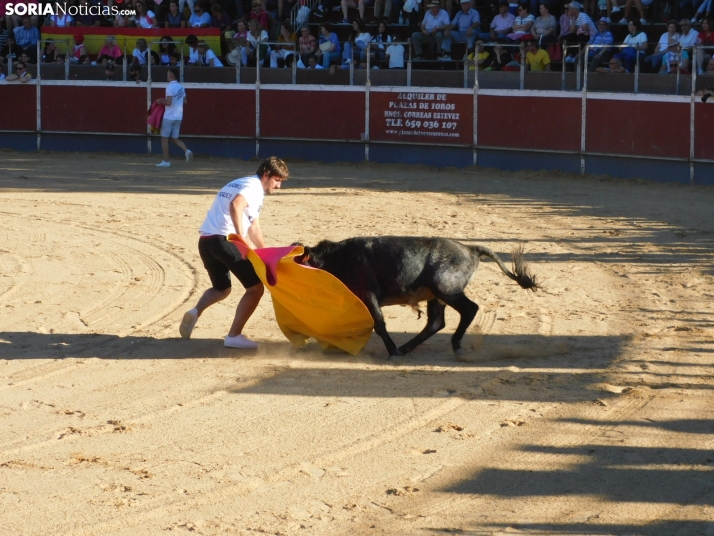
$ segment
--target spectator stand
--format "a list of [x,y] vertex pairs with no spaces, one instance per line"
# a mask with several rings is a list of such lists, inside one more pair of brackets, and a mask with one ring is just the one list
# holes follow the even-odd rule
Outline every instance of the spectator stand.
[[[178,40],[164,41],[156,40],[154,41],[149,41],[148,43],[149,47],[155,46],[158,47],[163,44],[169,44],[178,45],[178,49],[180,52],[182,60],[186,57],[184,53],[184,48],[185,40]],[[178,66],[180,70],[180,76],[179,80],[182,84],[184,81],[184,67],[185,61],[181,61]],[[151,72],[152,66],[150,61],[147,68],[148,72],[147,76],[150,81],[151,78]],[[123,61],[125,75],[126,75],[126,69],[127,61]],[[124,76],[125,81],[127,76]],[[125,49],[125,55],[126,53],[126,47]]]
[[42,38],[38,40],[37,47],[37,56],[38,60],[37,65],[37,77],[41,75],[40,71],[43,65],[46,67],[53,64],[43,63],[42,60],[42,53],[45,45],[49,42],[54,42],[55,45],[62,44],[64,45],[64,59],[63,63],[64,73],[64,79],[69,81],[69,67],[70,63],[69,61],[71,44],[70,46],[71,39],[60,39],[60,40],[48,38]]

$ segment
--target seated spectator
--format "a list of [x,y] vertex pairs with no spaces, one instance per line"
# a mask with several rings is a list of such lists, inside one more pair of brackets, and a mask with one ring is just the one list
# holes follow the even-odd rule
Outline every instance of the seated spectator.
[[142,67],[136,64],[129,65],[128,76],[128,81],[134,81],[138,84],[143,81],[142,76]]
[[114,62],[123,55],[122,51],[116,42],[116,37],[113,35],[106,35],[105,42],[99,53],[99,58],[106,56],[110,58]]
[[348,13],[348,8],[358,8],[359,14],[359,18],[364,21],[365,15],[365,10],[366,6],[370,4],[372,0],[341,0],[341,7],[343,15],[342,24],[349,24]]
[[265,61],[268,56],[269,46],[263,43],[268,41],[269,37],[267,31],[262,27],[257,19],[251,19],[248,24],[249,31],[247,39],[247,53],[248,57],[246,64],[251,63],[257,66],[258,58],[262,61]]
[[31,24],[31,18],[25,15],[22,19],[22,26],[16,27],[14,30],[14,34],[16,42],[23,50],[31,50],[36,51],[37,42],[40,38],[39,30]]
[[380,21],[377,27],[376,35],[372,38],[371,59],[377,61],[385,61],[386,49],[393,38],[387,33],[387,27],[385,21]]
[[301,35],[298,42],[299,48],[299,52],[301,60],[304,65],[308,65],[308,57],[315,54],[318,48],[317,41],[314,36],[310,34],[310,30],[307,25],[303,25],[300,31]]
[[550,4],[547,2],[541,2],[539,8],[540,15],[536,18],[532,27],[531,28],[531,34],[538,40],[539,46],[543,46],[544,44],[556,42],[556,36],[555,35],[557,23],[555,17],[550,14]]
[[86,47],[83,45],[84,37],[82,34],[75,34],[73,37],[74,44],[69,59],[70,63],[77,64],[84,64],[89,62],[88,53]]
[[136,39],[136,44],[135,48],[132,53],[132,63],[135,65],[146,65],[149,61],[149,54],[147,41],[143,38]]
[[232,23],[231,19],[227,13],[223,11],[221,5],[217,4],[213,4],[211,7],[211,22],[210,26],[219,30],[222,34],[228,30],[229,30]]
[[372,36],[367,32],[365,22],[360,18],[356,18],[352,23],[353,31],[344,45],[343,58],[348,65],[350,61],[360,62],[366,59],[366,51],[367,45],[371,42]]
[[387,48],[385,52],[385,60],[387,63],[389,69],[400,69],[404,68],[405,58],[405,50],[403,45],[397,43],[397,36],[392,36],[392,43]]
[[705,19],[710,18],[711,14],[711,0],[704,0],[699,7],[695,15],[691,20],[692,23],[696,23],[697,21]]
[[[711,19],[706,18],[701,21],[701,30],[698,35],[696,43],[700,46],[714,46],[714,26]],[[709,70],[710,59],[712,55],[712,49],[706,50],[702,48],[698,48],[696,52],[697,56],[696,60],[697,64],[697,73],[700,75],[704,74],[703,66],[705,62],[708,64],[707,71]]]
[[4,80],[6,77],[6,76],[3,71],[3,67],[1,63],[0,65],[0,80]]
[[662,59],[669,49],[669,42],[673,40],[679,42],[680,37],[677,31],[677,23],[671,20],[667,25],[667,31],[659,39],[659,41],[654,53],[651,55],[646,57],[644,61],[644,65],[645,72],[658,72]]
[[491,54],[485,50],[484,46],[484,42],[481,38],[475,42],[475,51],[468,55],[469,70],[475,70],[477,65],[479,70],[484,70],[484,64]]
[[8,60],[14,62],[18,60],[23,51],[22,47],[17,44],[14,35],[10,34],[7,38],[6,44],[0,51],[0,60],[3,63],[8,63]]
[[157,20],[154,12],[148,10],[144,1],[145,0],[138,0],[135,5],[136,13],[135,19],[137,27],[146,29],[153,28],[157,28],[158,26]]
[[319,40],[319,44],[318,49],[315,54],[318,60],[320,60],[324,69],[329,69],[330,65],[333,60],[338,60],[341,56],[341,46],[337,35],[332,30],[332,25],[327,22],[323,22],[320,26],[320,30],[321,34]]
[[[611,13],[617,13],[625,6],[626,0],[606,0],[606,5],[607,17],[611,19]],[[620,22],[628,20],[624,17],[623,17]]]
[[105,81],[114,81],[115,68],[115,64],[109,64],[105,66]]
[[52,27],[69,27],[75,25],[74,20],[71,15],[67,14],[60,15],[62,14],[51,15],[47,21],[45,25]]
[[392,6],[392,0],[374,0],[374,5],[373,10],[374,18],[370,23],[375,23],[381,20],[382,16],[382,8],[384,8],[384,20],[388,21],[390,18]]
[[620,58],[616,57],[613,57],[609,60],[608,67],[598,67],[595,72],[602,73],[626,73],[627,71],[624,67]]
[[647,25],[648,21],[646,20],[644,6],[650,6],[653,2],[653,0],[627,0],[625,4],[625,9],[623,17],[620,23],[625,24],[629,19],[631,10],[633,5],[638,12],[640,17],[640,23],[643,25]]
[[3,19],[1,18],[0,18],[0,49],[2,49],[6,44],[8,36],[9,35],[7,31],[2,23]]
[[171,64],[171,57],[176,51],[176,45],[172,43],[173,39],[169,36],[163,36],[160,40],[159,48],[158,52],[159,60],[159,64],[163,66],[167,66]]
[[318,63],[317,58],[315,55],[311,55],[308,59],[308,63],[307,68],[310,69],[323,69],[324,67]]
[[275,68],[280,67],[279,63],[285,64],[287,57],[295,54],[295,45],[297,41],[297,35],[292,31],[292,27],[290,21],[286,20],[281,23],[280,29],[280,33],[277,40],[279,44],[270,51],[270,67]]
[[[613,36],[610,30],[610,20],[603,16],[597,23],[597,33],[591,37],[589,45],[612,45],[614,42]],[[588,53],[589,71],[592,72],[602,65],[607,63],[612,55],[612,49],[609,47],[601,48],[590,48]]]
[[113,26],[117,28],[131,28],[136,26],[136,20],[134,16],[117,14],[114,19]]
[[241,61],[243,65],[247,65],[248,50],[249,44],[247,39],[248,33],[247,25],[245,21],[238,21],[237,26],[237,30],[231,40],[233,44],[228,47],[232,50],[238,50],[240,55]]
[[[11,32],[15,28],[22,26],[22,19],[24,15],[18,15],[16,11],[16,14],[9,16],[5,16],[6,26],[9,32]],[[29,4],[39,5],[38,0],[16,0],[12,2],[15,6],[22,5],[31,5]],[[39,26],[38,21],[38,15],[31,15],[30,17],[32,26],[37,27]],[[3,6],[11,1],[6,0],[0,2],[0,13],[4,14]]]
[[194,12],[189,19],[188,26],[194,28],[208,28],[211,22],[211,18],[208,13],[204,12],[204,8],[201,3],[197,3],[194,7]]
[[20,59],[19,61],[27,65],[28,64],[35,64],[35,63],[27,52],[28,51],[22,51],[24,52],[20,55]]
[[55,63],[59,54],[57,50],[56,44],[53,39],[47,39],[44,46],[42,55],[41,60],[42,63]]
[[99,27],[101,23],[101,19],[98,15],[94,15],[89,12],[89,4],[88,0],[79,0],[79,8],[80,10],[77,14],[75,18],[75,25],[83,27]]
[[536,40],[534,39],[527,41],[526,46],[527,53],[525,61],[527,70],[534,72],[551,71],[550,58],[548,52],[540,48]]
[[178,51],[176,51],[170,55],[169,62],[169,66],[179,66],[182,60],[181,55]]
[[249,15],[249,20],[257,20],[260,24],[261,28],[265,29],[267,31],[269,28],[270,21],[267,12],[263,8],[261,0],[253,0],[251,5],[252,7],[251,11]]
[[444,31],[444,36],[441,47],[444,52],[443,60],[451,60],[451,46],[452,42],[462,43],[463,42],[467,43],[467,50],[473,49],[475,40],[480,34],[480,16],[478,12],[472,8],[471,0],[460,0],[460,5],[461,9],[456,15]]
[[680,45],[678,39],[671,39],[668,45],[668,48],[662,59],[659,74],[675,74],[680,70],[681,58]]
[[443,32],[447,29],[451,22],[449,16],[445,10],[441,9],[439,0],[432,0],[428,5],[429,10],[425,14],[422,22],[420,31],[412,34],[411,38],[415,53],[415,59],[419,60],[423,59],[423,45],[428,42],[432,47],[436,44],[437,53],[441,52],[440,51],[444,35]]
[[15,73],[8,75],[5,79],[9,82],[14,81],[18,81],[22,83],[28,83],[32,78],[29,72],[27,71],[26,64],[22,62],[17,62],[15,66]]
[[186,21],[183,12],[179,10],[179,5],[178,0],[171,0],[169,4],[169,12],[168,12],[163,26],[167,29],[174,28],[186,28]]
[[512,29],[513,31],[506,36],[508,40],[514,42],[524,40],[530,40],[532,36],[531,29],[535,21],[535,17],[531,14],[530,14],[528,5],[524,3],[518,7],[518,14],[515,19]]
[[508,0],[499,0],[498,5],[498,9],[499,13],[494,17],[490,25],[490,33],[481,34],[481,38],[494,42],[500,39],[505,39],[508,34],[512,32],[512,28],[515,21],[515,16],[509,12],[509,5]]
[[202,40],[197,43],[199,54],[199,59],[198,66],[219,67],[223,67],[223,65],[214,52],[213,52],[205,41]]
[[189,48],[189,58],[187,64],[190,65],[196,65],[198,62],[198,49],[197,45],[198,41],[197,37],[192,34],[186,37],[186,43]]
[[698,36],[698,32],[692,28],[690,21],[685,18],[680,21],[681,30],[680,43],[682,49],[681,53],[682,55],[681,62],[682,66],[682,70],[689,70],[689,62],[692,57],[693,48],[696,43]]
[[627,72],[633,72],[636,63],[638,59],[641,61],[648,47],[647,38],[646,34],[641,31],[641,24],[639,20],[629,21],[628,27],[629,33],[622,44],[631,46],[620,50],[622,51],[612,57],[619,59],[624,65]]
[[484,71],[502,71],[512,60],[512,56],[508,49],[502,46],[500,42],[494,46],[493,51],[483,63]]
[[[568,10],[569,28],[568,33],[560,38],[561,43],[568,45],[580,44],[584,47],[590,40],[591,36],[598,32],[592,20],[586,13],[582,12],[582,4],[576,1],[572,1],[568,6]],[[577,63],[578,48],[567,49],[565,61],[569,63]]]

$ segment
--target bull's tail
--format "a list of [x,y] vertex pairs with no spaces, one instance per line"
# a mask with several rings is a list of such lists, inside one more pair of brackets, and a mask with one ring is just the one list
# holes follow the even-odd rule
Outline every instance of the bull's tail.
[[486,256],[493,259],[507,276],[518,283],[524,289],[529,289],[535,292],[540,288],[536,280],[536,276],[531,273],[530,269],[523,256],[523,246],[519,245],[512,253],[512,271],[508,269],[498,255],[489,248],[482,246],[469,246],[473,254],[480,256]]

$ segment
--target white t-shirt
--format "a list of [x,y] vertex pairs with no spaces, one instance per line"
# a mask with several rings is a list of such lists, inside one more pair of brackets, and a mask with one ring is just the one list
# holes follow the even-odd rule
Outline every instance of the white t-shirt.
[[74,21],[71,15],[66,14],[64,15],[52,15],[51,19],[56,27],[67,27],[70,23]]
[[[253,49],[257,45],[258,41],[254,35],[250,32],[249,32],[246,39],[251,45]],[[266,41],[270,38],[266,30],[262,30],[260,34],[260,41]]]
[[133,51],[132,56],[136,58],[137,58],[138,64],[143,65],[147,63],[148,51],[149,53],[148,49],[142,52],[137,48],[136,47]]
[[632,46],[637,47],[643,43],[647,43],[647,36],[644,32],[640,32],[640,33],[634,36],[631,33],[626,36],[623,43],[627,45],[631,45]]
[[386,55],[389,56],[389,68],[404,68],[404,54],[405,50],[403,45],[393,44],[388,47],[386,51]]
[[191,27],[199,27],[204,24],[210,25],[211,21],[211,16],[207,13],[202,13],[200,16],[194,13],[190,16],[188,25]]
[[155,18],[155,14],[151,11],[146,11],[146,15],[136,18],[137,24],[142,28],[151,28],[153,25],[151,18]]
[[680,41],[682,47],[687,48],[692,47],[696,42],[698,36],[698,32],[694,29],[690,29],[686,35],[682,35]]
[[[668,32],[666,32],[659,38],[657,50],[656,52],[660,53],[664,53],[668,51],[669,45],[669,41],[670,37]],[[675,35],[671,38],[675,41],[679,42],[681,37],[679,34],[675,33]]]
[[223,67],[223,65],[216,55],[212,50],[208,49],[206,52],[205,56],[202,57],[202,65],[209,65],[210,60],[213,59],[214,61],[213,67]]
[[197,47],[193,48],[189,47],[189,58],[188,63],[191,64],[198,64],[199,60],[199,52]]
[[202,235],[219,235],[226,236],[237,232],[230,216],[230,203],[239,194],[246,198],[248,204],[242,215],[242,222],[245,238],[252,223],[258,219],[264,198],[264,190],[260,180],[256,175],[235,180],[223,187],[217,195],[199,231]]
[[166,89],[166,97],[172,96],[172,103],[170,106],[166,106],[163,117],[164,119],[177,121],[182,120],[184,100],[186,96],[185,89],[180,85],[178,81],[175,80],[170,82]]

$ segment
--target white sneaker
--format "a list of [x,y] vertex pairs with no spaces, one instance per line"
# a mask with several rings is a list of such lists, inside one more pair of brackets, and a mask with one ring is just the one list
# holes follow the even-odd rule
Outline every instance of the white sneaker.
[[234,337],[226,336],[224,342],[225,347],[241,349],[257,349],[259,346],[259,344],[246,338],[244,335],[239,335]]
[[193,154],[191,150],[187,150],[185,154],[186,160],[188,162],[194,161],[193,160]]
[[697,17],[696,16],[692,18],[690,22],[693,24],[695,24],[699,21],[697,21]]
[[650,23],[645,19],[644,18],[640,19],[641,26],[642,25],[647,25]]
[[163,167],[167,168],[171,166],[170,162],[164,161],[163,160],[158,164],[156,164],[156,167]]
[[617,6],[613,6],[611,9],[611,13],[616,13],[620,11],[620,8]]
[[450,55],[446,55],[439,57],[439,60],[442,61],[451,61],[452,57],[451,59]]
[[629,20],[628,20],[623,17],[619,22],[620,25],[627,25],[629,24]]
[[181,323],[179,327],[179,331],[183,339],[189,339],[198,319],[198,311],[194,308],[185,313],[182,319]]

